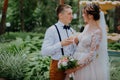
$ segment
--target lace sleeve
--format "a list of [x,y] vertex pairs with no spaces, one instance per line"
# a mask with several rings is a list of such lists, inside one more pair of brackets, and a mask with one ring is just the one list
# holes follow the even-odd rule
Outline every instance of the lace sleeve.
[[97,56],[97,53],[96,52],[99,47],[99,45],[101,41],[101,36],[103,36],[99,33],[96,33],[92,35],[90,49],[90,54],[89,52],[86,56],[82,57],[84,58],[80,60],[80,64],[85,65],[89,64],[90,62],[94,60]]

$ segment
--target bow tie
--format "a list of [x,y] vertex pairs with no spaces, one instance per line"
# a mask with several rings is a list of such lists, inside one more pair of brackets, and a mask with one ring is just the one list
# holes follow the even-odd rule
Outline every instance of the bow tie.
[[71,26],[67,26],[65,25],[64,24],[63,29],[67,29],[66,30],[68,29],[69,31],[70,27]]

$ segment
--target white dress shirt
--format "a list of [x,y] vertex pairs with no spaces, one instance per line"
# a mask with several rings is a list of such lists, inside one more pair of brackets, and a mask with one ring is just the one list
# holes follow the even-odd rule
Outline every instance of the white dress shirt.
[[[75,32],[71,27],[70,29],[66,31],[66,29],[63,29],[64,24],[62,22],[58,21],[55,25],[53,25],[47,29],[46,33],[45,34],[44,40],[42,45],[41,52],[43,56],[51,56],[51,58],[55,60],[59,60],[62,56],[61,48],[62,48],[58,34],[56,29],[55,26],[56,25],[59,31],[61,38],[61,40],[67,39],[68,37],[68,36],[72,36]],[[73,54],[75,50],[76,45],[74,44],[70,44],[72,45],[65,46],[63,47],[64,55],[64,56],[68,56],[73,55]],[[68,35],[67,34],[68,32]]]

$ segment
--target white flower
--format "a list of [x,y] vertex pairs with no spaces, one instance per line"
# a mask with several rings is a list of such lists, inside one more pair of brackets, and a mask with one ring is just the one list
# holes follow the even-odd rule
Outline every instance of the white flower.
[[72,59],[71,57],[70,61],[74,61],[73,57]]
[[61,61],[61,59],[58,63],[58,68],[61,68],[62,65],[64,67],[68,65],[66,61]]
[[62,62],[62,66],[67,66],[67,62]]
[[59,61],[58,64],[58,68],[61,68],[61,61]]

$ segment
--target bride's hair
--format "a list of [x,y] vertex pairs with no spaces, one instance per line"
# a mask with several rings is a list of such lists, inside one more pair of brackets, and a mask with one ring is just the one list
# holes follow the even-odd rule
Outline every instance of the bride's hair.
[[99,20],[100,18],[100,8],[98,4],[90,3],[89,4],[85,4],[87,5],[83,8],[83,12],[87,14],[87,15],[91,14],[89,15],[93,15],[93,19],[95,20]]

